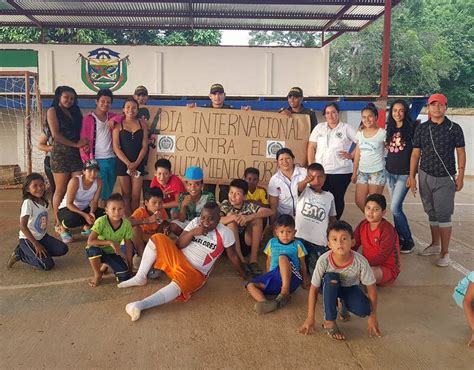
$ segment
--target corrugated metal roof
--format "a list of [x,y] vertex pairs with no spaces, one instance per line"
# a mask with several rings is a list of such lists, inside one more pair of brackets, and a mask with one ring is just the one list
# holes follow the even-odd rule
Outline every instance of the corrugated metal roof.
[[[107,28],[182,29],[196,29],[201,28],[220,29],[267,30],[342,32],[354,32],[363,28],[383,14],[384,8],[384,0],[353,0],[349,1],[335,0],[266,0],[262,1],[240,0],[222,0],[218,1],[206,0],[196,0],[156,1],[149,0],[135,1],[113,0],[84,0],[80,1],[68,0],[41,1],[35,0],[0,0],[0,26],[34,26],[44,28],[60,27],[89,28]],[[393,0],[391,4],[396,5],[401,0]]]

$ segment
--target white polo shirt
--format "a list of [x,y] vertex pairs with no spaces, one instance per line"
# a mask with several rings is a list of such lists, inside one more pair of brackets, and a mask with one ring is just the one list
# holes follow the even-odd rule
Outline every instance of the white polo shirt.
[[297,185],[306,178],[307,174],[306,169],[295,165],[291,180],[282,174],[281,170],[278,170],[271,178],[268,185],[268,192],[269,196],[279,197],[279,202],[277,212],[278,215],[287,214],[295,216],[296,212],[296,204],[298,197],[298,192]]
[[335,128],[331,129],[326,121],[316,126],[311,133],[309,141],[317,144],[315,159],[315,162],[322,164],[326,174],[345,174],[353,172],[353,164],[352,160],[340,157],[339,152],[344,151],[348,152],[353,142],[356,142],[356,130],[351,126],[340,121]]

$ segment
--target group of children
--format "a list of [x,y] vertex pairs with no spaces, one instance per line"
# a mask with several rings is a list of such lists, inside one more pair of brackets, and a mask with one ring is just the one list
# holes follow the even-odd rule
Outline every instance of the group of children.
[[[85,251],[94,274],[90,282],[93,287],[99,285],[108,268],[112,269],[121,288],[145,285],[151,273],[162,270],[172,282],[145,299],[127,304],[126,311],[135,322],[143,310],[178,299],[187,300],[193,292],[203,286],[217,259],[225,251],[236,271],[247,281],[246,289],[256,302],[254,308],[258,313],[268,313],[286,305],[294,291],[300,286],[309,290],[307,318],[299,330],[303,334],[312,333],[315,323],[315,307],[319,291],[322,295],[324,313],[323,330],[334,340],[344,340],[345,336],[336,323],[337,318],[344,321],[350,319],[350,312],[361,317],[368,317],[369,334],[380,336],[377,320],[377,285],[385,285],[394,281],[400,272],[400,253],[398,237],[394,227],[385,219],[386,201],[382,194],[372,194],[366,198],[364,208],[365,217],[354,231],[348,223],[336,220],[334,198],[331,193],[322,190],[325,179],[324,167],[316,162],[308,166],[306,178],[298,186],[298,197],[295,217],[286,214],[276,215],[276,221],[272,226],[274,237],[267,242],[263,251],[266,256],[266,273],[260,268],[257,259],[265,225],[274,212],[268,207],[265,189],[258,187],[259,171],[254,168],[245,169],[244,178],[230,181],[228,197],[218,206],[212,193],[203,191],[204,172],[198,167],[188,167],[183,182],[171,172],[171,163],[165,159],[159,159],[155,165],[155,175],[150,188],[144,193],[144,205],[136,209],[129,218],[125,217],[125,204],[121,194],[115,193],[109,196],[105,205],[105,215],[93,220]],[[67,245],[47,234],[48,206],[44,181],[41,175],[33,173],[27,176],[23,189],[23,202],[20,218],[19,244],[9,259],[8,268],[19,260],[47,271],[55,265],[52,257],[64,255],[68,250]],[[455,291],[456,303],[463,305],[472,328],[474,324],[472,317],[473,279],[472,272]],[[132,278],[134,265],[138,270]],[[367,294],[359,285],[365,285]]]

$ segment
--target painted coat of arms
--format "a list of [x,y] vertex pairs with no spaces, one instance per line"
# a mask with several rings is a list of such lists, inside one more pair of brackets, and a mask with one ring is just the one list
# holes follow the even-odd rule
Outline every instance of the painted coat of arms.
[[121,58],[119,53],[104,47],[102,47],[88,52],[88,56],[84,56],[83,54],[79,54],[81,61],[81,79],[88,88],[94,91],[104,88],[108,88],[113,91],[120,89],[124,85],[127,80],[127,67],[129,63],[128,56]]

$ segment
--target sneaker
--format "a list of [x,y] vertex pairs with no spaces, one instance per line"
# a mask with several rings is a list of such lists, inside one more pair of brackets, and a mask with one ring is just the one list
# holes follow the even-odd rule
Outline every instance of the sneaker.
[[400,253],[407,254],[411,253],[414,250],[415,244],[413,240],[409,240],[407,241],[401,241],[400,244]]
[[446,254],[442,257],[441,257],[435,262],[436,266],[441,267],[446,267],[450,265],[451,261],[449,255],[450,254]]
[[161,277],[162,273],[162,271],[158,269],[153,268],[148,272],[147,277],[151,279],[157,279]]
[[263,314],[271,312],[276,310],[279,308],[279,304],[276,300],[268,300],[261,302],[257,302],[254,306],[255,311],[258,313]]
[[92,232],[90,228],[86,229],[82,229],[81,234],[83,236],[89,236],[91,233]]
[[68,244],[66,243],[71,243],[73,240],[72,234],[68,231],[63,231],[60,235],[62,242]]
[[418,255],[423,256],[427,256],[440,254],[441,250],[441,247],[437,245],[430,245],[418,252]]
[[15,249],[10,256],[7,262],[7,268],[12,268],[15,263],[19,261],[19,258],[16,253],[16,249]]
[[288,293],[288,295],[284,295],[280,294],[275,298],[275,300],[278,304],[278,308],[282,308],[284,306],[290,301],[291,297]]

